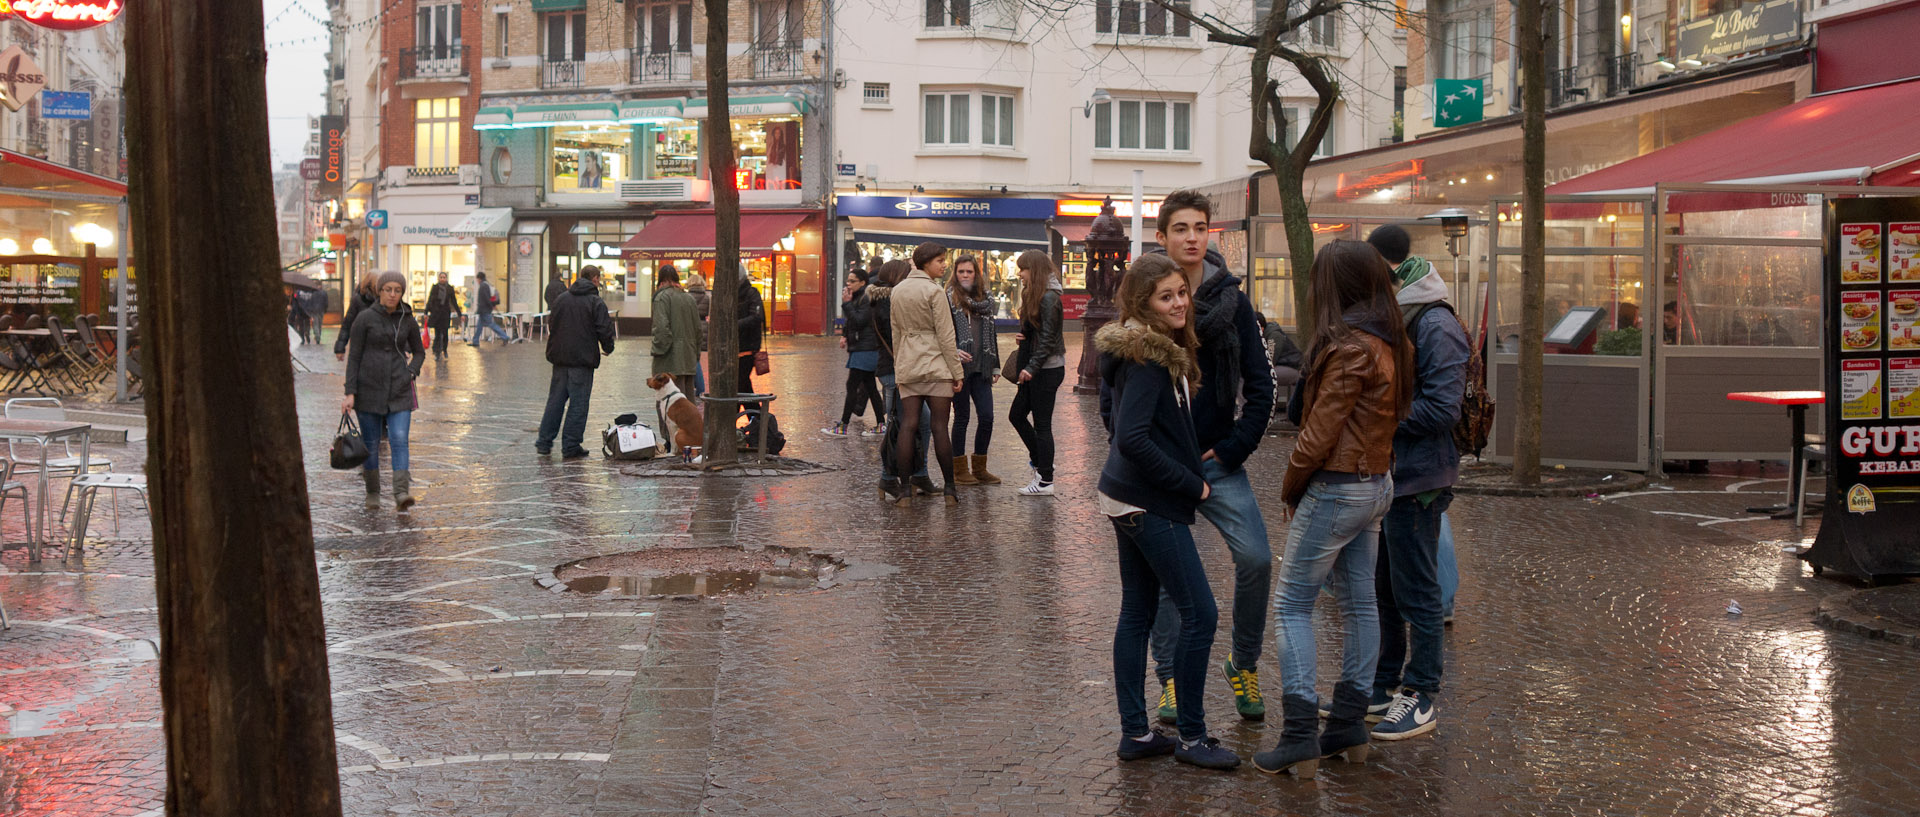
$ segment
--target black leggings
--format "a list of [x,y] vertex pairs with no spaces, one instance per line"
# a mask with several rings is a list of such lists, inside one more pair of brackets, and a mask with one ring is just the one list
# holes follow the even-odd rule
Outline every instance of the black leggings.
[[952,440],[947,430],[952,397],[926,397],[902,394],[898,429],[890,429],[897,441],[908,441],[895,446],[895,474],[912,474],[914,469],[914,446],[910,443],[917,437],[921,407],[925,404],[931,411],[931,435],[934,452],[948,490],[952,488],[953,470]]
[[994,377],[988,372],[977,372],[966,375],[961,392],[955,396],[952,431],[953,447],[957,452],[965,451],[966,433],[973,414],[977,413],[979,422],[975,435],[973,453],[982,456],[986,455],[991,443],[993,420],[992,389],[994,384]]
[[1019,385],[1010,408],[1009,420],[1027,448],[1033,466],[1039,473],[1041,480],[1048,483],[1053,482],[1055,447],[1052,424],[1057,392],[1064,380],[1065,367],[1044,368],[1027,382]]
[[884,422],[885,409],[878,388],[875,372],[849,368],[847,372],[846,392],[840,424],[844,426],[856,415],[864,413],[865,407],[870,402],[874,412],[876,422]]

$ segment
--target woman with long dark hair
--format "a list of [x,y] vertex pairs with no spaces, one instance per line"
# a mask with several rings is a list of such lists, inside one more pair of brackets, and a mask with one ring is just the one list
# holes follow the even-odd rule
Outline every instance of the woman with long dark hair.
[[862,270],[855,268],[850,270],[842,296],[841,312],[844,317],[840,346],[848,352],[846,391],[842,413],[838,422],[822,431],[831,436],[848,437],[848,426],[853,417],[864,414],[866,404],[871,404],[877,426],[885,423],[885,413],[875,374],[879,360],[879,344],[874,327],[873,306],[866,291],[868,287]]
[[[952,445],[956,454],[954,482],[961,485],[1001,483],[1001,479],[986,470],[993,420],[992,388],[1000,367],[996,328],[994,322],[995,302],[976,257],[971,254],[961,254],[955,261],[946,289],[953,318],[959,355],[965,376],[953,407]],[[964,455],[968,426],[976,407],[979,423],[974,435],[973,455]]]
[[1056,396],[1065,376],[1064,343],[1062,337],[1062,283],[1051,257],[1041,251],[1027,251],[1016,257],[1016,269],[1022,283],[1019,311],[1020,331],[1016,336],[1020,369],[1016,394],[1010,406],[1009,420],[1027,448],[1033,472],[1030,482],[1019,493],[1029,496],[1054,496],[1054,446],[1052,422]]
[[[946,248],[930,242],[919,245],[913,253],[914,270],[893,289],[891,311],[895,382],[902,400],[896,440],[907,445],[896,445],[895,475],[907,473],[912,470],[913,454],[910,444],[921,426],[920,407],[930,408],[933,450],[944,479],[942,490],[949,505],[958,501],[953,479],[952,440],[947,428],[953,395],[961,389],[964,373],[959,360],[953,322],[945,295],[933,279],[945,276]],[[894,478],[883,486],[895,503],[904,505],[911,500],[911,490]]]
[[[1209,495],[1190,406],[1200,378],[1187,277],[1179,266],[1165,255],[1147,255],[1135,262],[1121,279],[1117,300],[1122,320],[1103,327],[1096,335],[1101,375],[1111,397],[1103,417],[1113,441],[1099,481],[1098,503],[1116,531],[1122,596],[1113,649],[1113,665],[1122,736],[1117,753],[1122,761],[1172,753],[1181,762],[1222,770],[1235,768],[1241,759],[1206,733],[1202,694],[1217,622],[1217,606],[1191,534],[1196,509]],[[1177,741],[1150,730],[1144,699],[1144,679],[1148,639],[1163,588],[1180,615],[1181,626],[1176,647],[1175,676],[1179,737]]]
[[[1309,273],[1309,307],[1314,329],[1305,359],[1308,365],[1301,390],[1301,427],[1281,488],[1291,529],[1281,563],[1276,609],[1285,723],[1276,749],[1254,755],[1255,766],[1267,774],[1290,770],[1304,779],[1314,776],[1320,758],[1343,753],[1348,761],[1363,762],[1368,754],[1369,731],[1365,722],[1381,643],[1375,593],[1375,567],[1382,519],[1392,502],[1393,437],[1413,395],[1414,355],[1395,300],[1391,271],[1383,257],[1368,243],[1342,240],[1320,249]],[[1315,635],[1311,618],[1318,593],[1331,584],[1345,627],[1342,668],[1323,733],[1318,718]]]

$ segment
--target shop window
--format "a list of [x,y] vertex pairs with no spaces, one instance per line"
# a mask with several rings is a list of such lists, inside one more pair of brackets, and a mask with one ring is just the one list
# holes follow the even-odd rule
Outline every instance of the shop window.
[[639,161],[640,169],[637,179],[690,178],[697,176],[700,125],[697,121],[683,121],[642,126],[639,131],[641,150]]
[[1452,79],[1487,79],[1491,77],[1493,40],[1493,8],[1482,0],[1436,0],[1430,7],[1428,40],[1431,54],[1433,77]]
[[415,153],[414,166],[418,169],[437,169],[454,168],[459,165],[461,124],[461,98],[415,99]]
[[1170,11],[1175,8],[1185,11],[1191,8],[1190,0],[1173,0],[1163,3],[1156,0],[1097,0],[1095,11],[1096,33],[1112,34],[1189,37],[1192,31],[1189,20]]
[[1103,149],[1138,150],[1160,152],[1191,152],[1191,102],[1133,99],[1116,99],[1095,105],[1095,147]]
[[925,11],[925,27],[930,28],[963,27],[970,25],[971,0],[926,0]]
[[617,182],[632,179],[630,161],[633,131],[625,126],[571,126],[551,128],[552,152],[552,192],[559,194],[612,192]]
[[474,273],[474,249],[472,245],[403,245],[401,249],[404,266],[403,273],[409,281],[408,300],[417,307],[423,307],[431,287],[437,282],[439,273],[446,272],[449,277],[449,284],[462,294],[463,305],[470,309],[472,305],[464,303],[467,286]]
[[801,120],[791,116],[771,116],[767,117],[736,117],[732,119],[733,139],[738,160],[736,186],[742,190],[799,190],[802,183],[800,161],[801,139]]

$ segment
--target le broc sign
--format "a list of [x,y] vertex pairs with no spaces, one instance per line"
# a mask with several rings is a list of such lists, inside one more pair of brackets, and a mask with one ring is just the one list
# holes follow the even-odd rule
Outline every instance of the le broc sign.
[[15,16],[30,23],[53,30],[76,31],[104,25],[117,19],[125,5],[119,0],[0,0],[0,17]]

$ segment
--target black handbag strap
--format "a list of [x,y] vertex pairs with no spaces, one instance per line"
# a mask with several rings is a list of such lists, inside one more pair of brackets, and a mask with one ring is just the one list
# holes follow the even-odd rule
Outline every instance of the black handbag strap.
[[352,411],[346,410],[342,412],[341,419],[336,431],[336,436],[349,433],[353,435],[358,436],[360,432]]

